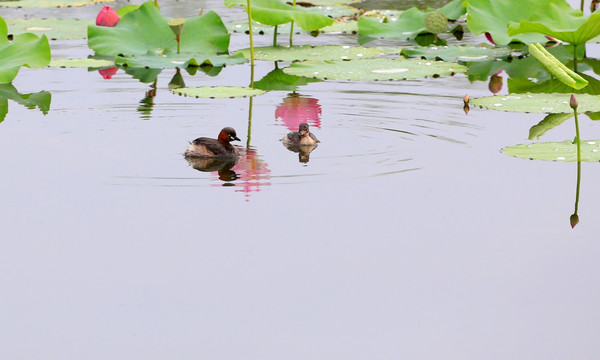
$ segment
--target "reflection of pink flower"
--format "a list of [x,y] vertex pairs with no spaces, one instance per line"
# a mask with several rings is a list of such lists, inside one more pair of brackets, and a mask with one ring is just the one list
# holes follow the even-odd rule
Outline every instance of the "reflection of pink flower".
[[260,159],[255,149],[249,147],[242,155],[237,164],[231,169],[238,174],[240,185],[242,189],[237,191],[243,191],[246,196],[246,200],[248,200],[250,193],[255,191],[258,192],[261,186],[270,186],[270,182],[265,182],[262,180],[270,178],[268,174],[272,171],[266,167],[269,165]]
[[116,11],[108,6],[104,6],[97,16],[96,21],[96,25],[100,26],[113,27],[120,21],[119,17]]
[[321,127],[320,115],[322,111],[317,99],[300,95],[296,93],[293,93],[288,95],[276,109],[275,114],[276,119],[282,119],[285,126],[291,131],[297,131],[300,123],[309,123],[310,126]]
[[99,74],[105,79],[111,79],[112,77],[118,70],[116,67],[109,67],[111,68],[107,68],[98,70]]

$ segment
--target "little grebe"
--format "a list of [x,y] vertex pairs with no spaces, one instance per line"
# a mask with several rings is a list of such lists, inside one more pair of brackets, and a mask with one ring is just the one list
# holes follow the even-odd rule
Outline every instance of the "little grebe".
[[299,130],[296,132],[291,132],[284,136],[281,141],[288,144],[301,145],[312,145],[316,144],[320,142],[309,130],[309,126],[306,122],[299,125]]
[[241,141],[236,135],[236,131],[230,127],[225,127],[220,132],[217,139],[202,137],[193,140],[183,155],[186,157],[207,157],[214,158],[237,157],[239,154],[236,148],[229,143],[235,140]]

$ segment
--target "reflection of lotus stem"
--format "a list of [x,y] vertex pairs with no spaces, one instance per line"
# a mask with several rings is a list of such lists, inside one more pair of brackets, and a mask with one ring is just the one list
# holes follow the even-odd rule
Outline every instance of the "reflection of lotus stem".
[[253,38],[252,21],[251,0],[247,0],[247,8],[248,18],[249,32],[250,52],[251,74],[251,80],[250,87],[253,88],[254,86],[254,55]]
[[581,0],[580,5],[580,10],[583,14],[584,8],[584,0]]
[[278,25],[275,25],[274,28],[273,45],[274,48],[277,44],[277,37],[278,29]]
[[249,96],[249,106],[248,121],[247,140],[246,147],[246,151],[248,151],[250,147],[251,136],[252,120],[253,99],[253,96]]
[[[292,41],[294,25],[294,21],[291,22],[290,30],[289,47],[292,47],[293,45]],[[293,2],[292,6],[296,7],[296,0],[293,0]]]

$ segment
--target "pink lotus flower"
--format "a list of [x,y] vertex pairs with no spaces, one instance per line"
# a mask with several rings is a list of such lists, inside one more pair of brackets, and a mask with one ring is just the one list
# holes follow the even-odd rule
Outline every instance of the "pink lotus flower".
[[98,70],[99,74],[105,79],[111,79],[112,77],[118,70],[116,67],[109,67],[111,68],[107,68]]
[[318,99],[300,95],[296,93],[292,93],[282,100],[284,101],[276,108],[275,115],[276,119],[282,119],[285,126],[291,131],[296,131],[301,123],[309,123],[309,125],[317,128],[321,127],[320,117],[322,111],[321,107],[318,103]]
[[114,27],[118,23],[120,19],[116,11],[108,6],[104,6],[97,16],[96,21],[96,25],[99,26]]

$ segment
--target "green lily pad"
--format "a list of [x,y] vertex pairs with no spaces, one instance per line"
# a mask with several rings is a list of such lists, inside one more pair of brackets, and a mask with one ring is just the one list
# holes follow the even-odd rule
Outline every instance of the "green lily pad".
[[0,123],[4,120],[8,110],[8,100],[14,101],[30,109],[38,108],[45,116],[48,112],[50,107],[51,95],[48,91],[42,91],[37,93],[21,94],[18,91],[12,84],[0,84]]
[[[293,21],[303,29],[309,31],[317,30],[324,27],[332,24],[334,20],[326,16],[309,11],[299,6],[292,6],[277,0],[253,0],[251,4],[252,8],[252,18],[253,20],[266,25],[278,25],[288,23]],[[225,6],[230,7],[237,5],[247,7],[247,0],[225,0]]]
[[367,59],[363,60],[341,61],[309,61],[294,63],[283,70],[287,74],[321,79],[325,80],[329,79],[346,80],[398,80],[413,79],[431,76],[434,77],[464,72],[467,68],[458,64],[445,62],[421,60],[391,59]]
[[[527,144],[523,144],[504,148],[502,152],[507,155],[526,159],[555,161],[568,162],[573,162],[577,161],[577,145],[569,140],[561,142],[551,142]],[[590,162],[596,162],[600,161],[600,140],[581,140],[581,161]]]
[[509,35],[517,35],[523,33],[541,33],[572,44],[582,44],[592,39],[600,34],[600,13],[594,13],[590,15],[584,15],[578,10],[571,8],[566,1],[558,1],[539,7],[531,18],[526,18],[520,21],[510,23],[508,30]]
[[[414,7],[400,13],[396,16],[377,16],[374,18],[371,16],[363,16],[358,20],[359,38],[359,43],[364,43],[377,38],[408,39],[413,39],[423,32],[428,32],[425,23],[426,16],[433,11],[422,11]],[[449,19],[454,20],[461,16],[465,13],[465,9],[462,4],[463,0],[454,0],[436,11]]]
[[191,87],[175,89],[172,90],[173,93],[186,96],[200,98],[227,98],[244,97],[260,95],[264,93],[263,90],[244,87],[226,86],[206,86],[202,87]]
[[85,39],[87,32],[87,26],[94,24],[93,20],[67,19],[60,19],[52,18],[46,19],[32,18],[24,19],[19,18],[15,19],[5,19],[10,31],[10,35],[16,35],[28,32],[34,33],[39,35],[44,34],[51,40],[66,40]]
[[[301,46],[285,47],[281,46],[273,47],[259,47],[254,49],[255,59],[259,60],[276,61],[320,60],[343,60],[368,58],[385,54],[382,50],[374,48],[343,46],[310,46]],[[235,53],[243,54],[246,58],[250,58],[250,49],[242,49]]]
[[445,46],[441,47],[426,47],[406,48],[402,50],[402,55],[409,57],[419,57],[429,59],[441,59],[445,61],[459,61],[470,62],[487,61],[499,59],[504,59],[509,56],[518,54],[507,48],[493,48],[478,46]]
[[30,33],[25,33],[14,37],[13,41],[9,43],[7,36],[7,25],[0,16],[0,84],[6,84],[11,82],[17,76],[19,69],[23,66],[31,68],[41,68],[46,66],[50,61],[50,49],[48,41],[45,35],[41,37]]
[[[321,33],[334,33],[355,34],[358,30],[357,21],[352,21],[336,20],[332,25],[324,27],[318,30]],[[236,33],[248,33],[249,29],[247,20],[229,22],[225,27],[230,31]],[[261,35],[274,34],[274,26],[261,24],[253,21],[252,26],[253,34]],[[278,25],[277,30],[278,34],[289,34],[291,29],[291,23],[285,23],[287,24]],[[304,30],[296,26],[293,31],[297,34],[303,33],[304,34],[311,34],[312,32]]]
[[8,1],[0,1],[0,7],[5,7],[16,8],[20,7],[25,8],[40,7],[38,8],[61,7],[77,7],[89,5],[99,3],[109,2],[113,2],[116,0],[19,0],[17,1],[13,0]]
[[125,57],[121,56],[117,56],[115,60],[117,65],[125,67],[140,67],[160,69],[173,68],[181,68],[205,66],[207,65],[221,67],[224,65],[233,65],[248,62],[242,55],[235,56],[211,54],[197,54],[193,55],[187,54],[176,54],[168,53],[162,56],[153,53],[149,53],[144,55],[131,56]]
[[[146,2],[137,9],[130,11],[119,21],[115,27],[108,27],[92,25],[88,27],[88,46],[98,54],[112,56],[121,55],[145,55],[149,50],[159,55],[168,52],[175,53],[177,48],[176,38],[167,23],[167,19],[155,7],[153,2]],[[226,53],[229,45],[229,35],[219,16],[212,11],[200,16],[187,19],[181,37],[181,52],[189,54],[208,53]]]
[[95,59],[91,59],[52,59],[49,64],[50,67],[71,68],[101,68],[106,67],[115,66],[115,62],[110,60]]
[[289,75],[284,73],[282,69],[274,69],[260,80],[255,82],[254,85],[255,88],[267,91],[272,91],[276,90],[283,91],[295,91],[298,87],[314,82],[318,82],[321,80]]
[[547,41],[543,34],[535,33],[525,33],[509,35],[507,30],[510,23],[533,18],[537,15],[544,16],[547,12],[549,7],[556,5],[560,7],[566,14],[575,11],[563,0],[546,0],[542,1],[538,0],[502,1],[491,0],[469,0],[467,3],[467,22],[470,31],[474,34],[490,33],[496,45],[505,45],[513,41],[520,41],[525,43],[540,42],[542,43]]
[[[573,111],[569,105],[570,95],[557,93],[541,94],[528,93],[526,94],[511,94],[503,96],[493,96],[477,98],[471,100],[472,105],[496,110],[512,112],[543,113],[572,113]],[[579,104],[578,111],[579,113],[600,111],[600,96],[596,96],[587,94],[578,94],[576,97]]]

